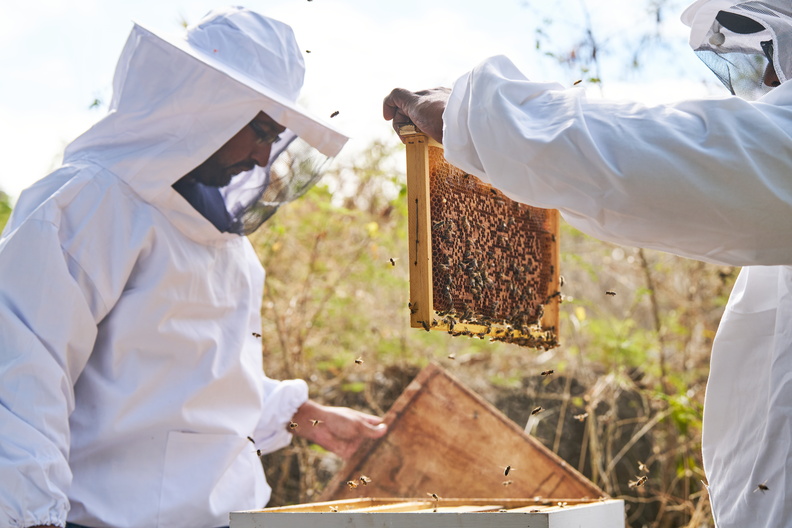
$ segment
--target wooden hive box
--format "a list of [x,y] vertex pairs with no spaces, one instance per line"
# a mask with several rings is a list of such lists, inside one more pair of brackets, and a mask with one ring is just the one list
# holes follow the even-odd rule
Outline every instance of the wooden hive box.
[[230,528],[295,528],[308,527],[335,528],[369,528],[377,526],[392,528],[489,528],[494,525],[505,528],[624,528],[624,501],[607,499],[592,501],[579,500],[555,501],[528,499],[451,499],[441,498],[437,500],[415,499],[383,499],[362,498],[348,500],[316,503],[251,511],[230,512]]
[[[357,452],[332,479],[318,499],[323,501],[367,497],[425,497],[428,492],[443,497],[471,498],[488,497],[510,498],[539,497],[547,499],[595,499],[606,496],[597,486],[479,396],[464,386],[441,367],[433,363],[424,368],[399,397],[383,419],[389,428],[385,437],[366,441]],[[347,481],[359,482],[360,475],[366,475],[372,482],[352,488]],[[511,466],[506,476],[506,466]]]
[[560,300],[559,241],[559,211],[536,208],[512,200],[500,191],[448,163],[444,158],[442,146],[408,124],[399,131],[406,144],[411,326],[428,330],[440,330],[456,336],[488,338],[534,348],[547,349],[558,346],[558,312]]

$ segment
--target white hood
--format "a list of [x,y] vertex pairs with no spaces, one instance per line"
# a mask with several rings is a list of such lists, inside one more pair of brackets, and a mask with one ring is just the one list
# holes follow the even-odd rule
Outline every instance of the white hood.
[[[109,170],[128,183],[142,198],[158,207],[176,223],[189,223],[195,212],[170,186],[204,161],[262,111],[325,155],[334,157],[348,140],[344,135],[310,115],[295,104],[303,82],[304,66],[300,49],[289,26],[242,8],[228,8],[214,13],[189,29],[185,38],[164,38],[138,25],[134,26],[119,60],[114,79],[114,92],[108,115],[68,146],[64,156],[64,164],[89,162]],[[188,237],[192,226],[182,225]]]
[[784,82],[792,77],[792,4],[787,0],[738,1],[734,0],[697,0],[682,13],[681,21],[691,28],[689,43],[698,56],[705,62],[732,93],[751,100],[770,90],[763,82],[764,71],[768,60],[772,61],[774,70],[780,82]]

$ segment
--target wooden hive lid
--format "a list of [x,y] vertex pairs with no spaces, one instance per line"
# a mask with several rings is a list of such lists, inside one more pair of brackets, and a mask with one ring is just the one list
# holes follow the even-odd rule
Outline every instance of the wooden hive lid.
[[[514,498],[533,497],[575,499],[595,499],[606,495],[597,486],[479,396],[467,388],[437,364],[432,363],[423,369],[399,397],[383,419],[389,428],[388,433],[380,439],[366,441],[330,482],[320,497],[323,501],[347,499],[358,497],[421,497],[433,492],[439,496],[463,498],[492,497]],[[358,482],[362,474],[372,480],[364,486]],[[347,481],[356,481],[359,485],[355,488],[349,488]],[[512,467],[507,477],[504,472],[507,465]]]

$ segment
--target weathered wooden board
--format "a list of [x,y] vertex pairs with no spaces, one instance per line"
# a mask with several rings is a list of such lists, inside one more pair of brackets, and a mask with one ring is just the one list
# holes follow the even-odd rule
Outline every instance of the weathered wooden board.
[[413,499],[381,499],[363,498],[359,499],[306,504],[295,506],[236,512],[230,513],[230,528],[297,528],[307,526],[326,528],[369,528],[379,526],[391,528],[489,528],[496,522],[498,527],[516,528],[621,528],[625,526],[623,501],[607,499],[595,501],[569,500],[564,502],[529,499],[440,499],[436,501],[425,501]]
[[[594,499],[606,495],[599,488],[487,402],[467,388],[436,364],[429,364],[409,385],[384,417],[390,431],[380,439],[367,441],[352,459],[348,461],[326,487],[319,500],[336,500],[360,497],[425,497],[433,492],[439,496],[465,498],[488,497],[510,498],[531,497],[574,499]],[[372,480],[366,485],[360,484],[358,479],[363,474]],[[354,480],[358,485],[354,489],[346,484]],[[504,474],[507,466],[511,467],[508,476]]]

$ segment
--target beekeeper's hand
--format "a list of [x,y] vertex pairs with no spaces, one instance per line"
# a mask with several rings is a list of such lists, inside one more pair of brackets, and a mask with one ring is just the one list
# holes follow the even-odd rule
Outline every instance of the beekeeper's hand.
[[399,88],[394,89],[383,101],[383,117],[387,120],[392,120],[394,130],[399,131],[400,126],[411,123],[419,129],[438,142],[442,144],[443,132],[443,113],[452,89],[444,87],[439,87],[431,89],[414,92]]
[[293,417],[289,426],[291,432],[321,446],[345,459],[350,458],[360,446],[363,441],[369,438],[379,438],[386,433],[387,427],[379,417],[344,407],[338,407],[324,406],[310,400],[299,408]]

